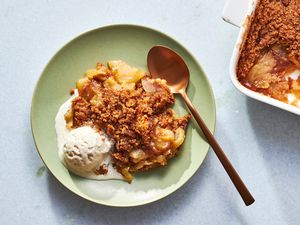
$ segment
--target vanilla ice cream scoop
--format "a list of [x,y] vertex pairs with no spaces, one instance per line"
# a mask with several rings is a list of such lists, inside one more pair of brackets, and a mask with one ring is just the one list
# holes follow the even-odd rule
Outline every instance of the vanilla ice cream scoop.
[[107,154],[110,150],[112,146],[111,143],[105,135],[98,132],[89,126],[85,126],[74,129],[70,132],[66,138],[66,141],[63,148],[64,152],[64,160],[68,168],[79,175],[90,173],[98,169],[101,165]]
[[[74,95],[64,103],[63,103],[59,109],[55,119],[55,126],[57,135],[58,155],[63,164],[73,173],[86,178],[98,180],[119,179],[123,179],[122,175],[117,171],[112,162],[111,152],[113,148],[113,144],[104,132],[99,133],[96,130],[89,126],[85,126],[72,129],[68,129],[66,126],[66,121],[64,116],[68,110],[70,110],[72,106],[72,100],[78,96],[78,92],[76,89]],[[102,173],[105,169],[108,173]]]

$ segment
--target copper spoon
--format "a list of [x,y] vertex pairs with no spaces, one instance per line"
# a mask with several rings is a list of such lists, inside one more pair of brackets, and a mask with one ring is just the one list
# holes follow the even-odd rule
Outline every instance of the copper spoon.
[[162,46],[155,46],[149,50],[147,60],[148,68],[150,73],[153,78],[158,78],[165,79],[169,87],[174,94],[180,94],[206,137],[208,142],[214,151],[236,188],[240,194],[243,200],[247,206],[252,204],[255,200],[228,159],[220,146],[216,140],[213,135],[207,127],[197,111],[188,97],[186,93],[186,89],[188,85],[189,81],[189,71],[187,66],[182,58],[176,53],[172,50],[166,47]]

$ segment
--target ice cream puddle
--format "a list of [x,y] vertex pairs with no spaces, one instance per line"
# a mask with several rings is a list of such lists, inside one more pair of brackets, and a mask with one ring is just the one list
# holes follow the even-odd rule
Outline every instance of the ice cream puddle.
[[79,95],[76,89],[71,98],[61,105],[55,119],[55,125],[57,136],[58,152],[60,160],[66,167],[70,171],[79,176],[91,179],[101,180],[114,179],[123,179],[122,175],[113,167],[111,160],[110,152],[113,148],[113,144],[109,139],[105,133],[97,131],[89,126],[84,126],[73,129],[67,128],[67,124],[65,119],[65,115],[72,105],[72,100]]

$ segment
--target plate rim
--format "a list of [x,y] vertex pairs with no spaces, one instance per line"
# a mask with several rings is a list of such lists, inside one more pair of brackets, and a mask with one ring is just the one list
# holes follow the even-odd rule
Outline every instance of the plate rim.
[[152,32],[155,32],[168,38],[171,40],[183,49],[189,54],[196,64],[203,72],[203,77],[208,85],[208,89],[212,97],[213,121],[213,127],[211,131],[214,135],[216,126],[216,105],[214,93],[212,87],[206,74],[203,68],[194,55],[184,46],[178,41],[170,35],[149,26],[127,23],[116,23],[97,27],[81,32],[72,38],[56,50],[54,54],[46,64],[43,68],[35,84],[31,100],[30,115],[30,122],[31,132],[35,147],[38,154],[48,171],[50,171],[53,176],[64,187],[76,195],[84,199],[97,204],[113,207],[125,208],[132,207],[140,206],[152,203],[162,199],[172,194],[184,186],[195,174],[200,168],[204,160],[207,156],[210,147],[208,144],[208,148],[203,159],[197,168],[185,178],[185,180],[176,188],[159,195],[155,198],[144,200],[134,204],[116,204],[104,202],[97,200],[82,193],[78,193],[70,188],[62,182],[48,166],[46,162],[42,156],[40,151],[37,145],[33,123],[33,112],[36,93],[38,87],[40,83],[44,73],[50,64],[58,54],[62,51],[69,45],[75,41],[83,36],[88,34],[99,30],[103,30],[108,28],[129,27],[148,30]]

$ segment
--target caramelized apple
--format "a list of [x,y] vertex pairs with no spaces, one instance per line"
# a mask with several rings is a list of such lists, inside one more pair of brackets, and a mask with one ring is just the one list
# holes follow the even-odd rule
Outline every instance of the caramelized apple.
[[130,66],[124,62],[120,60],[116,60],[114,61],[109,61],[108,64],[109,68],[113,71],[114,75],[114,77],[118,83],[122,84],[125,83],[135,83],[145,76],[145,72],[136,68]]

